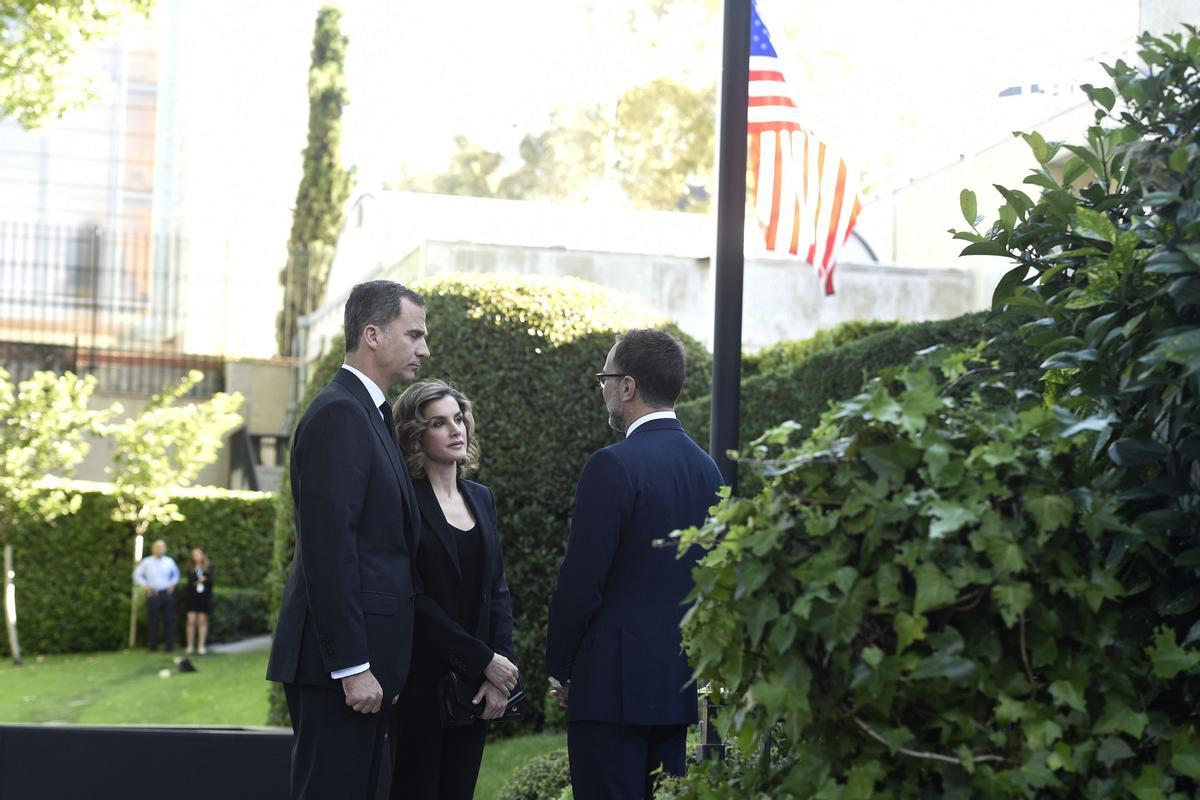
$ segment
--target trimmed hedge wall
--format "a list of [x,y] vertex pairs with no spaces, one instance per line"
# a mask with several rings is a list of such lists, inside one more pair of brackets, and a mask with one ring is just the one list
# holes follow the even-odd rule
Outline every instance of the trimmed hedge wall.
[[[744,379],[742,383],[739,450],[765,431],[790,418],[810,433],[831,402],[850,398],[860,391],[866,378],[878,374],[883,368],[907,364],[917,351],[937,345],[955,348],[972,346],[983,339],[995,339],[984,355],[999,360],[1001,370],[1018,372],[1021,385],[1036,389],[1041,372],[1037,367],[1041,360],[1035,350],[1021,340],[1013,323],[989,319],[989,312],[978,312],[943,321],[915,323],[877,333],[816,354],[793,365]],[[702,447],[708,448],[711,427],[711,395],[679,404],[677,412],[685,428]]]
[[[690,360],[684,397],[697,397],[710,390],[711,360],[703,346],[627,297],[575,279],[491,276],[449,277],[413,285],[426,297],[431,354],[417,377],[448,380],[473,399],[483,459],[476,480],[491,486],[497,500],[507,579],[512,593],[518,666],[535,697],[547,683],[543,663],[548,606],[569,530],[576,480],[590,454],[615,440],[593,374],[600,371],[616,334],[635,326],[664,325],[685,342]],[[293,554],[292,500],[286,474],[279,495],[273,609]],[[340,339],[315,371],[302,410],[329,380],[344,359]],[[271,724],[285,724],[287,712],[277,687],[272,693]],[[536,726],[542,723],[540,703],[528,703],[525,716]]]
[[743,355],[741,372],[742,380],[761,374],[792,367],[804,360],[820,353],[827,352],[849,343],[881,332],[894,330],[903,324],[895,321],[865,321],[858,320],[841,323],[831,328],[818,330],[809,338],[794,340],[785,340],[767,347],[756,353]]
[[[17,525],[10,529],[16,577],[19,634],[22,650],[29,654],[116,650],[127,643],[133,542],[127,527],[111,520],[114,499],[101,485],[81,485],[81,510],[50,523]],[[274,504],[269,494],[196,488],[176,498],[187,520],[151,530],[147,539],[165,538],[169,553],[184,571],[191,547],[203,546],[218,573],[210,638],[214,642],[266,632],[265,580],[270,564]],[[145,611],[139,613],[139,640],[145,637]],[[0,654],[8,655],[7,640],[0,636]]]

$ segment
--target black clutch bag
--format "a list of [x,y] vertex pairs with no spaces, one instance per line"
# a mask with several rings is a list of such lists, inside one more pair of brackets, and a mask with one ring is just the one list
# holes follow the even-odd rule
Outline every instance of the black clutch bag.
[[[483,712],[485,707],[484,702],[472,703],[479,687],[467,681],[455,671],[449,670],[439,681],[437,694],[442,727],[469,725],[476,721]],[[521,719],[522,715],[519,705],[525,696],[525,690],[522,682],[518,678],[518,683],[508,699],[504,714],[495,721]]]

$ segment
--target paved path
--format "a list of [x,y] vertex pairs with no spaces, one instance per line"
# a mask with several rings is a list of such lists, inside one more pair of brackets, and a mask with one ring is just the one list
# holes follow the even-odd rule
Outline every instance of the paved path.
[[231,654],[269,649],[271,641],[270,635],[264,635],[229,643],[217,644],[210,645],[208,648],[209,652]]

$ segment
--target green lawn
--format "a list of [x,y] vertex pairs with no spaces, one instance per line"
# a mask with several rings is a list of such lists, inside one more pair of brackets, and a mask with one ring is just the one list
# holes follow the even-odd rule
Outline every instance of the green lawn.
[[[181,674],[170,656],[137,650],[113,653],[48,656],[29,660],[19,668],[8,661],[0,662],[0,723],[61,722],[87,724],[195,724],[262,726],[267,714],[266,651],[227,655],[215,654],[192,658],[198,672]],[[513,770],[538,755],[565,745],[565,734],[542,734],[491,741],[486,747],[475,797],[479,800],[493,800]],[[170,669],[170,678],[159,677],[161,669]]]
[[[266,651],[224,655],[214,654],[191,658],[198,670],[194,673],[179,673],[170,656],[138,650],[113,653],[47,656],[16,667],[10,662],[0,663],[0,722],[64,722],[88,724],[166,724],[263,725],[267,714]],[[170,678],[159,677],[162,669],[170,670]]]
[[566,735],[562,733],[546,733],[490,741],[485,748],[481,769],[474,796],[475,800],[495,800],[513,770],[541,754],[566,746]]

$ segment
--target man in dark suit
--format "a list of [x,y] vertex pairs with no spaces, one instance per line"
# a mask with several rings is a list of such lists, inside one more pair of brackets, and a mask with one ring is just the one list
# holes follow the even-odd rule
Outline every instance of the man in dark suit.
[[266,677],[283,683],[295,734],[291,782],[292,798],[386,798],[391,774],[387,735],[391,704],[404,685],[410,660],[416,587],[412,567],[419,536],[419,514],[409,474],[396,445],[390,407],[383,393],[395,383],[412,381],[422,360],[429,355],[423,298],[398,283],[379,280],[354,286],[344,312],[346,358],[333,381],[317,395],[297,426],[291,458],[291,480],[297,536],[294,561],[284,592]]
[[546,664],[556,696],[567,710],[569,760],[575,799],[653,797],[652,772],[661,766],[667,774],[683,775],[687,726],[698,721],[697,696],[681,641],[682,603],[692,587],[691,571],[699,553],[677,558],[674,546],[654,546],[673,531],[702,523],[722,482],[715,462],[684,433],[673,411],[684,381],[684,352],[680,342],[661,330],[633,330],[619,337],[598,377],[611,427],[626,434],[625,440],[593,453],[579,478],[571,534],[550,609]]

